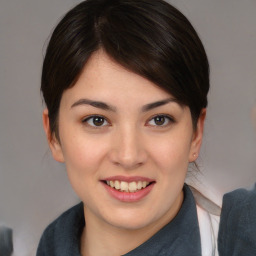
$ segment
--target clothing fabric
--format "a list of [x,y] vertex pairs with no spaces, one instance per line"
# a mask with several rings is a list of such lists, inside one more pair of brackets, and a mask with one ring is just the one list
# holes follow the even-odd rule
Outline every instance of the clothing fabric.
[[256,183],[253,189],[249,190],[239,189],[227,194],[223,198],[223,204],[221,216],[218,240],[219,256],[256,256]]
[[64,213],[52,223],[47,227],[42,236],[37,250],[37,256],[80,256],[80,239],[85,224],[84,220],[84,216],[83,203],[81,202]]
[[167,256],[171,255],[176,256],[183,256],[187,255],[194,256],[201,256],[201,247],[199,227],[197,217],[196,205],[193,197],[192,193],[186,184],[184,187],[184,201],[182,206],[179,212],[175,218],[151,238],[147,241],[141,245],[130,252],[124,255],[125,256]]
[[[242,256],[240,255],[252,256],[256,256],[256,185],[253,190],[249,191],[243,190],[237,190],[224,196],[220,223],[218,243],[219,251],[219,256]],[[186,184],[184,187],[184,200],[181,209],[175,218],[147,241],[138,247],[124,255],[125,256],[185,256],[201,256],[201,243],[196,204],[192,193]],[[80,203],[67,211],[51,224],[47,228],[43,234],[38,247],[37,256],[80,256],[80,238],[85,224],[83,210],[83,203]]]
[[[186,184],[184,187],[184,200],[181,209],[175,218],[152,237],[144,243],[138,247],[123,256],[165,256],[169,255],[182,256],[186,255],[195,256],[201,256],[201,248],[199,228],[198,224],[196,206],[192,193]],[[79,247],[80,249],[80,239],[83,228],[85,224],[83,213],[83,204],[80,203],[63,214],[48,227],[43,234],[37,252],[37,256],[80,256]]]
[[197,205],[197,213],[199,224],[201,243],[201,250],[202,256],[218,256],[217,245],[217,241],[220,218],[219,216],[213,215],[209,213],[209,212]]

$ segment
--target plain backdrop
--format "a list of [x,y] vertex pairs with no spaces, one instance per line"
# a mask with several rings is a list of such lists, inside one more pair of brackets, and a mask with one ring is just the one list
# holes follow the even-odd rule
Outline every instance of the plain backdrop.
[[[0,7],[0,225],[4,225],[12,228],[14,233],[14,256],[34,255],[41,234],[46,226],[64,210],[79,201],[69,185],[66,174],[64,165],[55,163],[52,159],[47,145],[42,126],[41,117],[43,105],[39,90],[41,70],[45,46],[49,34],[65,12],[80,1],[72,0],[0,0]],[[208,54],[211,68],[211,88],[209,96],[209,104],[204,141],[199,162],[201,173],[191,181],[211,198],[220,204],[222,194],[239,187],[250,187],[256,180],[256,134],[252,120],[252,113],[256,105],[256,0],[172,0],[171,2],[183,12],[190,20],[200,35]]]

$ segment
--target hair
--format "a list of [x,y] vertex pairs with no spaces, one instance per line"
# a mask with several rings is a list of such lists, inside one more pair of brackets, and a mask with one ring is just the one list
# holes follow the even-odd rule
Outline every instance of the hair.
[[207,57],[202,43],[193,27],[186,17],[173,6],[162,0],[87,0],[79,4],[68,12],[54,29],[47,48],[42,70],[41,89],[48,111],[51,132],[58,136],[58,115],[60,103],[63,92],[75,84],[92,53],[101,49],[115,61],[127,69],[149,80],[172,95],[180,104],[189,107],[195,128],[202,109],[207,106],[207,95],[209,88],[209,67]]

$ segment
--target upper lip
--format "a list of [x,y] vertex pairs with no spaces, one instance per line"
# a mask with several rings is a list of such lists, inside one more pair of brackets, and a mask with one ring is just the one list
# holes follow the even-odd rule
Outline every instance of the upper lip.
[[106,181],[113,181],[117,180],[120,181],[131,182],[135,181],[136,182],[141,181],[154,182],[155,180],[145,177],[139,176],[124,176],[119,175],[115,176],[111,176],[101,180]]

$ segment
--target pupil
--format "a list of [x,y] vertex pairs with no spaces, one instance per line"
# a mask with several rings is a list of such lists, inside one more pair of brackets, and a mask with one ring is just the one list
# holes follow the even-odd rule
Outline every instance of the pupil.
[[104,118],[100,117],[95,117],[94,116],[93,123],[95,126],[99,126],[103,125],[104,121]]
[[155,117],[155,123],[158,125],[163,125],[165,121],[165,117],[161,116],[157,116],[159,117]]

